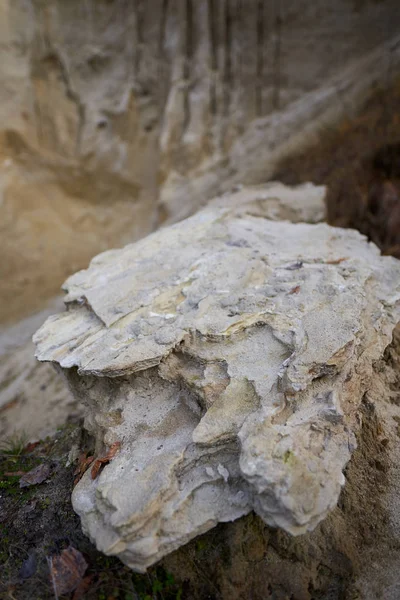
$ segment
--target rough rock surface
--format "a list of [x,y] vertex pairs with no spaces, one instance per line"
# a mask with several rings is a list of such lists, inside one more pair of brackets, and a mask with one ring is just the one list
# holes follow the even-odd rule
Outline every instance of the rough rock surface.
[[380,358],[400,317],[400,264],[396,259],[380,256],[378,249],[355,231],[302,223],[274,222],[256,214],[250,201],[250,209],[207,208],[184,222],[164,229],[135,244],[97,256],[87,270],[78,273],[65,282],[67,312],[50,317],[35,336],[38,360],[53,362],[63,370],[76,397],[87,405],[86,427],[95,436],[98,454],[117,441],[122,449],[94,481],[88,471],[74,490],[73,503],[85,530],[103,552],[116,555],[133,568],[140,571],[220,521],[231,521],[255,509],[265,522],[296,535],[312,530],[336,505],[344,480],[343,470],[351,456],[360,422],[358,409],[373,373],[372,363]]
[[326,220],[326,187],[307,183],[295,186],[288,186],[278,182],[269,182],[258,186],[248,186],[238,185],[228,192],[209,201],[206,207],[213,208],[228,208],[235,209],[238,215],[242,212],[276,221],[288,220],[294,223],[299,222],[316,223]]
[[126,244],[151,232],[163,219],[171,222],[193,213],[202,201],[241,183],[259,183],[273,176],[278,160],[314,140],[321,130],[353,115],[354,110],[376,84],[388,84],[400,62],[399,26],[400,12],[398,0],[381,2],[338,0],[333,3],[304,0],[277,2],[222,0],[131,0],[3,0],[0,4],[0,46],[3,58],[0,67],[0,252],[7,259],[1,261],[0,320],[15,320],[43,307],[43,301],[55,295],[65,277],[86,265],[91,256],[117,244]]
[[[80,415],[83,409],[82,405],[74,399],[64,382],[50,365],[38,362],[34,356],[34,346],[30,337],[49,315],[63,309],[62,297],[52,300],[44,310],[30,316],[13,326],[0,328],[0,437],[5,438],[16,435],[21,435],[31,440],[45,437],[64,424],[68,418]],[[242,206],[256,214],[261,214],[271,219],[313,222],[324,219],[326,187],[307,184],[291,187],[278,183],[269,183],[258,186],[239,186],[235,191],[212,200],[210,206],[235,207],[240,211]]]

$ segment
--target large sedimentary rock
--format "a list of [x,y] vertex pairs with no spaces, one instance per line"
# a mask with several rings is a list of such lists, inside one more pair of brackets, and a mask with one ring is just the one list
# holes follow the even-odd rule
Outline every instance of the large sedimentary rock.
[[209,207],[187,220],[157,232],[135,244],[97,256],[88,269],[71,277],[65,284],[67,312],[50,317],[35,336],[38,359],[55,363],[64,372],[76,397],[87,405],[86,426],[95,437],[99,455],[117,441],[121,450],[94,481],[88,471],[73,492],[73,506],[82,518],[83,528],[103,552],[117,555],[127,564],[139,571],[219,522],[233,520],[255,509],[265,522],[296,535],[312,530],[335,506],[345,480],[343,471],[355,446],[355,434],[359,426],[359,406],[373,374],[372,363],[381,356],[400,317],[400,264],[396,259],[380,256],[378,249],[357,232],[316,224],[267,220],[258,203],[228,208]]

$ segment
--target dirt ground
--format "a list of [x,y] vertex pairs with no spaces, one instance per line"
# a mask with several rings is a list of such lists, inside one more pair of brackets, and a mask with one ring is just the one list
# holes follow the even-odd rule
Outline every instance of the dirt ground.
[[328,186],[327,202],[329,223],[333,225],[358,229],[378,245],[384,253],[393,255],[400,258],[400,80],[388,90],[378,90],[358,115],[352,117],[348,115],[338,127],[321,131],[320,143],[283,162],[273,178],[288,184],[296,184],[307,181]]

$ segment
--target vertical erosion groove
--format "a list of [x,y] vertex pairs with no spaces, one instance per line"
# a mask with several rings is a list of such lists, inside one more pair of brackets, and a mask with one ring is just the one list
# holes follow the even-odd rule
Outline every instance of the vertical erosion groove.
[[[47,49],[47,42],[45,33],[42,25],[45,21],[45,9],[39,4],[34,3],[33,5],[34,17],[38,25],[37,26],[36,38],[34,47],[37,51],[38,56]],[[34,114],[37,142],[39,146],[45,144],[45,138],[44,117],[38,94],[34,93]],[[35,61],[33,56],[31,53],[30,63],[31,77],[35,67]]]
[[127,19],[129,19],[129,26],[127,30],[127,33],[129,41],[130,55],[130,71],[132,78],[132,85],[135,86],[137,76],[138,58],[137,60],[138,50],[138,33],[137,16],[136,3],[132,3],[130,0],[126,0],[126,11]]
[[184,102],[185,112],[184,124],[182,132],[182,135],[184,135],[190,123],[190,97],[191,79],[190,75],[192,66],[193,57],[194,39],[193,40],[194,32],[193,13],[192,0],[186,0],[186,10],[185,19],[186,23],[182,23],[182,27],[186,27],[185,53],[184,72],[184,90],[185,98]]
[[241,74],[243,45],[245,40],[244,31],[245,26],[242,21],[242,9],[241,0],[234,0],[233,7],[231,25],[231,67],[232,79],[231,83],[233,100],[232,103],[233,113],[235,117],[233,126],[233,130],[237,135],[237,126],[241,123],[243,110],[242,101],[242,81]]
[[85,125],[85,107],[82,103],[78,94],[73,89],[67,65],[60,54],[56,54],[59,68],[59,73],[65,89],[66,96],[74,102],[76,106],[78,115],[78,126],[76,134],[76,153],[79,155],[82,149],[83,134]]
[[136,11],[136,40],[137,44],[135,60],[135,71],[137,75],[140,73],[141,57],[143,50],[143,31],[144,11],[143,0],[137,0],[134,4]]
[[[41,64],[45,71],[39,68],[40,73],[39,77],[46,81],[47,89],[46,97],[47,108],[43,112],[38,94],[34,95],[35,122],[38,142],[61,155],[65,153],[69,154],[69,150],[64,150],[58,130],[51,125],[51,119],[47,112],[59,111],[59,106],[52,101],[53,88],[58,86],[58,82],[62,87],[64,96],[74,103],[78,120],[75,137],[73,153],[80,155],[82,144],[82,139],[85,117],[85,111],[79,96],[74,90],[67,63],[62,53],[62,44],[54,44],[53,40],[57,39],[55,35],[55,20],[60,19],[60,10],[57,3],[52,11],[49,7],[42,6],[34,7],[34,11],[38,11],[36,18],[40,24],[37,31],[38,39],[35,47],[40,48],[36,57],[31,56],[31,73],[35,71],[35,62]],[[51,75],[56,75],[56,83]],[[85,13],[82,18],[85,22]]]
[[163,0],[162,5],[161,21],[159,30],[158,51],[158,84],[159,92],[158,96],[159,98],[160,108],[165,105],[166,100],[168,93],[168,81],[167,68],[164,51],[167,32],[167,18],[169,6],[169,0]]
[[210,93],[210,106],[211,114],[214,115],[217,113],[216,84],[217,70],[217,31],[215,3],[216,0],[208,0],[208,15],[209,19],[210,41],[210,66],[211,70]]
[[169,0],[163,0],[162,5],[161,22],[160,26],[159,45],[158,49],[159,51],[159,58],[162,63],[163,60],[163,51],[165,42],[166,30],[167,15],[168,11]]
[[135,58],[136,46],[134,34],[136,25],[135,22],[135,11],[129,0],[125,0],[122,5],[121,14],[121,18],[126,24],[125,32],[126,40],[125,42],[128,62],[128,66],[127,70],[129,75],[129,80],[131,88],[134,83],[135,73]]
[[219,0],[214,3],[215,33],[216,38],[215,41],[216,62],[215,83],[216,105],[216,114],[219,116],[215,123],[216,143],[219,150],[222,148],[224,132],[224,121],[223,117],[225,113],[224,99],[225,72],[226,38],[226,0]]
[[274,42],[274,52],[273,75],[274,82],[273,83],[273,95],[272,104],[274,110],[279,110],[280,106],[281,71],[281,48],[282,26],[282,21],[281,0],[274,0],[274,27],[275,31]]
[[258,0],[257,5],[257,19],[256,23],[257,29],[257,38],[256,45],[257,51],[256,80],[256,116],[262,116],[263,112],[263,83],[264,61],[264,39],[265,35],[264,30],[264,0]]
[[[34,125],[36,136],[36,140],[38,145],[40,146],[42,142],[43,138],[42,117],[40,104],[38,100],[37,94],[33,93],[33,111]],[[40,27],[41,26],[37,25],[36,39],[32,49],[36,49],[41,46],[42,38],[40,35]],[[38,13],[40,9],[34,2],[32,5],[33,18],[35,22],[39,25],[40,21]],[[30,57],[30,62],[29,66],[30,70],[29,76],[33,79],[33,74],[34,64],[32,51]]]
[[[82,22],[86,23],[86,28],[85,26],[87,37],[87,41],[92,42],[94,35],[93,11],[94,8],[90,0],[84,0],[82,7]],[[56,2],[56,7],[58,6]]]
[[225,18],[226,22],[225,33],[225,44],[226,48],[225,55],[225,66],[224,89],[224,112],[225,116],[229,116],[230,108],[230,103],[231,99],[230,94],[230,90],[232,79],[232,66],[231,62],[232,42],[232,23],[231,4],[231,0],[227,0],[226,5],[226,9]]

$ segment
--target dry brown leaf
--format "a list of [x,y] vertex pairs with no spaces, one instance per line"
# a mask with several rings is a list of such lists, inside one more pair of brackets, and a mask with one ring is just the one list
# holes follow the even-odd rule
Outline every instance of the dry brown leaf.
[[81,583],[84,574],[88,566],[82,554],[78,550],[71,546],[67,547],[69,548],[64,549],[60,555],[53,556],[48,559],[50,570],[50,576],[56,598],[61,595],[73,592]]
[[26,445],[24,449],[24,453],[29,453],[33,451],[40,443],[40,441],[35,441],[37,442],[30,442]]
[[24,474],[21,478],[19,484],[20,488],[26,487],[39,484],[45,481],[49,477],[51,469],[49,463],[42,463],[30,471]]
[[102,466],[102,462],[100,460],[96,460],[92,467],[91,472],[91,476],[93,480],[97,477],[99,473]]
[[300,292],[300,286],[298,285],[294,287],[290,290],[289,294],[296,294]]
[[339,264],[344,261],[348,259],[348,257],[341,257],[341,258],[330,260],[325,261],[325,264],[329,264],[334,265]]
[[2,412],[14,407],[18,405],[19,400],[19,396],[18,398],[14,399],[0,407],[0,412]]
[[83,475],[90,465],[94,460],[94,456],[87,456],[87,454],[86,453],[82,453],[79,458],[77,467],[74,473],[75,478],[74,479],[74,487],[79,481]]
[[118,451],[120,449],[121,443],[119,440],[111,445],[110,449],[104,457],[96,459],[92,467],[91,472],[91,476],[94,480],[98,475],[102,466],[110,462]]
[[72,600],[80,600],[85,597],[86,592],[88,591],[93,581],[94,577],[94,575],[89,575],[85,577],[84,577],[79,584],[76,589],[73,595]]

